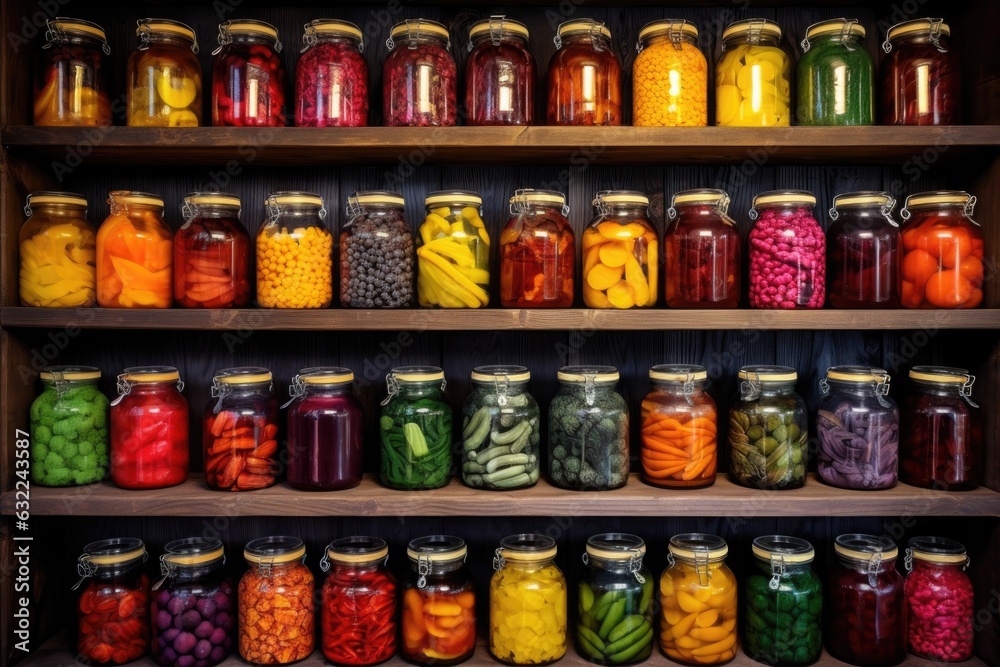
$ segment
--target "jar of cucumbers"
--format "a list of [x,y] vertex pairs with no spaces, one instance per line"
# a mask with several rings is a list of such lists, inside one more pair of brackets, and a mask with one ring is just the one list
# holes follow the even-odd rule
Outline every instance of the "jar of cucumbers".
[[390,488],[406,490],[432,489],[444,486],[450,481],[452,474],[451,446],[452,442],[452,410],[444,398],[445,378],[442,368],[430,366],[408,366],[395,368],[387,375],[388,397],[383,401],[379,427],[381,443],[380,480]]

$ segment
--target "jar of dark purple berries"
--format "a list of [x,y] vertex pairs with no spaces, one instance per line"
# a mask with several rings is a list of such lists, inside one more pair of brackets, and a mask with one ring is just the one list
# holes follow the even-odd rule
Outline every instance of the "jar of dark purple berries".
[[318,19],[304,25],[303,41],[304,47],[296,69],[295,92],[295,125],[302,127],[363,127],[367,125],[368,105],[367,66],[362,54],[365,45],[362,30],[355,24],[340,20]]
[[383,100],[384,122],[386,126],[451,126],[457,123],[457,66],[450,52],[450,36],[447,28],[438,22],[421,19],[409,19],[392,27],[387,45],[390,51],[383,68]]
[[834,308],[885,308],[898,307],[898,298],[900,262],[900,228],[891,216],[896,201],[887,193],[862,191],[836,195],[829,214],[833,222],[827,233],[827,262],[829,274],[829,303]]
[[961,86],[960,63],[957,51],[951,46],[951,27],[939,18],[922,18],[898,24],[889,29],[883,47],[888,56],[883,62],[882,101],[882,125],[955,125],[961,123]]
[[274,26],[262,21],[247,19],[227,21],[219,25],[219,46],[214,52],[212,103],[213,126],[231,126],[280,127],[285,125],[284,109],[285,97],[285,71],[279,55],[282,45],[278,38],[278,31]]
[[340,258],[340,285],[341,305],[345,308],[403,308],[412,306],[414,299],[414,270],[415,254],[413,232],[403,215],[404,197],[398,193],[382,191],[361,191],[349,196],[346,212],[346,219],[339,236]]
[[469,35],[469,54],[465,71],[467,124],[476,126],[497,125],[531,125],[534,120],[535,83],[535,61],[528,47],[529,31],[522,23],[508,19],[502,15],[495,15],[472,25]]

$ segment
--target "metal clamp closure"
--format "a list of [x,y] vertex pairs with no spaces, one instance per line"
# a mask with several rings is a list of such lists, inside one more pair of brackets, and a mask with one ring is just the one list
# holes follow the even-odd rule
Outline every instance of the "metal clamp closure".
[[417,563],[417,571],[419,576],[417,582],[417,588],[422,589],[426,586],[427,581],[426,580],[427,576],[431,571],[430,560],[426,555],[422,554],[418,556]]
[[505,17],[505,15],[491,15],[489,25],[489,30],[491,42],[494,46],[499,46],[501,42]]
[[758,45],[767,22],[763,19],[756,20],[749,20],[747,26],[747,40],[752,45]]
[[509,376],[506,375],[502,376],[496,376],[494,379],[494,385],[497,395],[497,405],[500,407],[504,407],[508,404]]
[[497,548],[494,555],[493,562],[493,567],[495,571],[499,571],[501,569],[505,566],[505,560],[502,554],[502,548]]
[[883,559],[883,553],[874,553],[869,560],[865,571],[868,577],[869,585],[874,589],[877,585],[877,581],[876,576],[880,570]]
[[595,379],[594,375],[589,374],[585,376],[584,391],[585,402],[587,406],[593,406],[594,402],[596,398]]
[[645,578],[640,572],[642,565],[643,557],[642,553],[637,550],[632,550],[628,565],[628,570],[640,584],[644,584],[646,580]]
[[[66,32],[57,27],[60,22],[71,22],[74,20],[66,17],[56,17],[46,22],[47,26],[44,38],[46,42],[42,48],[50,48],[56,41],[65,41],[69,39],[67,32]],[[111,51],[110,46],[106,39],[102,39],[101,44],[102,52],[106,55],[110,55]]]
[[[740,384],[740,391],[741,399],[747,401],[755,400],[761,396],[761,384],[757,373],[748,373],[748,379],[742,380]],[[750,375],[754,375],[751,379]]]
[[393,373],[389,372],[386,376],[387,392],[387,396],[380,404],[381,406],[385,406],[389,404],[394,396],[398,393],[399,389],[398,381]]
[[772,576],[768,584],[769,589],[775,591],[780,587],[780,581],[785,573],[785,564],[783,555],[773,554],[770,557]]

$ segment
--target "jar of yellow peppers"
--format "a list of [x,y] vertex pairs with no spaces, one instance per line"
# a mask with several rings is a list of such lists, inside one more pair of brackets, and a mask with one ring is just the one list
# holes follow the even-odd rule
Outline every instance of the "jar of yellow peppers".
[[496,552],[493,565],[496,571],[490,582],[490,623],[489,646],[491,654],[500,662],[511,665],[545,665],[560,659],[567,650],[567,587],[564,575],[554,562],[557,551],[555,540],[547,536],[536,534],[519,534],[504,538]]
[[782,30],[776,23],[763,19],[748,19],[733,23],[724,30],[722,53],[716,68],[716,125],[746,127],[791,126],[791,56],[780,44]]
[[624,309],[656,306],[657,298],[659,254],[658,234],[648,218],[649,199],[644,193],[632,191],[601,191],[592,202],[597,214],[583,233],[583,298],[587,307]]
[[259,306],[266,308],[310,309],[327,307],[331,304],[333,287],[332,264],[333,237],[323,224],[326,213],[323,200],[319,195],[307,192],[285,191],[271,194],[265,201],[269,217],[259,231],[256,242],[257,270],[257,295]]
[[202,111],[202,90],[201,69],[197,54],[199,49],[194,30],[186,24],[168,19],[140,19],[135,32],[141,43],[129,58],[127,70],[127,124],[131,126],[152,127],[197,127],[200,123]]
[[82,195],[63,192],[37,192],[29,195],[24,211],[28,218],[19,234],[20,274],[20,301],[24,306],[45,307],[90,307],[96,302],[96,237],[94,229],[86,219],[87,201]]
[[708,125],[708,64],[706,58],[697,45],[699,30],[693,23],[679,19],[666,19],[649,23],[640,30],[637,47],[638,54],[633,65],[633,126],[677,127],[682,126],[703,127]]
[[486,307],[489,300],[489,276],[490,239],[481,216],[482,199],[477,193],[466,191],[431,192],[425,199],[426,215],[418,230],[417,269],[418,300],[421,307],[472,308]]

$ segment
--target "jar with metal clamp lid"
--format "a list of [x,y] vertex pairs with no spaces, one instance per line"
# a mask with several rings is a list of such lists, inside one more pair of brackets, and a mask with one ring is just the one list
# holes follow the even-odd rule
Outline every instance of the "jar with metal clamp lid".
[[386,377],[388,394],[383,402],[379,426],[381,441],[381,481],[390,488],[410,490],[439,488],[448,484],[452,475],[452,411],[443,394],[446,384],[443,369],[431,366],[407,366],[394,368]]
[[797,107],[796,121],[799,125],[816,126],[846,126],[873,125],[875,121],[874,64],[864,44],[866,29],[855,19],[837,18],[810,25],[801,44],[804,53],[798,63],[797,78]]
[[888,193],[859,191],[837,195],[829,212],[832,223],[827,231],[828,298],[830,305],[836,308],[890,308],[899,306],[900,254],[902,250],[899,226],[891,216],[896,202]]
[[246,306],[250,300],[250,238],[240,221],[241,202],[238,196],[223,193],[211,192],[201,193],[197,192],[186,195],[181,209],[185,222],[178,230],[174,239],[174,294],[177,305],[189,308],[225,308]]
[[383,118],[385,126],[452,126],[457,124],[457,66],[450,52],[450,35],[447,27],[438,22],[420,18],[406,20],[393,26],[386,44],[390,52],[383,65]]
[[340,259],[340,301],[343,308],[405,308],[413,305],[416,261],[413,231],[403,215],[404,199],[401,194],[385,191],[360,191],[352,194],[348,199],[346,218],[339,235]]
[[697,189],[679,192],[674,195],[667,213],[668,221],[664,238],[665,260],[665,292],[667,305],[672,308],[737,308],[741,297],[742,252],[740,235],[735,222],[728,216],[729,196],[724,190]]
[[34,124],[40,126],[111,126],[113,121],[109,92],[109,56],[111,51],[103,28],[89,21],[64,17],[57,17],[46,21],[45,41],[36,59],[34,82]]
[[618,126],[622,124],[622,65],[613,48],[610,29],[601,22],[590,19],[576,19],[559,24],[554,41],[557,48],[549,63],[548,82],[547,125]]
[[327,213],[322,197],[313,193],[297,191],[284,191],[270,194],[265,201],[268,216],[256,238],[257,274],[257,298],[260,306],[266,308],[317,309],[328,307],[332,301],[333,287],[333,236],[324,223]]
[[110,214],[98,229],[96,241],[97,260],[96,271],[98,304],[104,308],[170,308],[173,302],[173,233],[163,220],[164,202],[159,196],[137,191],[111,191],[109,195]]
[[219,46],[214,52],[212,106],[213,126],[262,127],[281,127],[285,126],[285,70],[279,55],[282,48],[277,29],[270,23],[249,19],[227,21],[219,25]]
[[584,303],[587,307],[627,309],[635,307],[654,307],[657,301],[659,254],[658,234],[649,219],[648,209],[649,199],[644,193],[632,191],[601,191],[592,202],[597,213],[583,233],[582,246],[584,267],[582,275]]
[[882,125],[956,125],[962,123],[961,106],[961,64],[958,52],[951,43],[951,28],[942,18],[923,18],[903,22],[889,28],[883,48],[888,55],[882,65]]
[[774,22],[766,19],[753,18],[732,23],[722,33],[722,52],[716,66],[716,125],[748,127],[791,126],[791,106],[792,56],[781,44],[782,28]]
[[693,23],[680,19],[665,19],[648,23],[640,30],[636,47],[637,53],[632,69],[633,89],[633,126],[684,127],[703,127],[708,125],[708,65],[706,57],[698,47],[699,31]]
[[127,125],[142,127],[196,127],[201,124],[202,110],[202,86],[201,67],[197,56],[199,49],[195,32],[190,26],[172,19],[139,19],[136,34],[140,43],[129,58],[127,70]]
[[19,233],[18,252],[20,258],[19,287],[20,303],[25,306],[44,307],[90,307],[96,303],[96,236],[94,228],[86,219],[88,202],[82,195],[64,192],[39,191],[28,195],[24,211],[27,218]]
[[490,239],[482,218],[482,197],[473,191],[454,190],[433,192],[427,195],[425,202],[426,215],[418,230],[417,245],[417,285],[419,305],[423,307],[474,308],[484,307],[489,304],[490,272]]
[[946,662],[958,662],[969,660],[973,655],[975,596],[971,580],[965,571],[970,563],[964,545],[952,540],[938,537],[914,537],[909,540],[905,561],[907,572],[904,588],[909,651],[919,657]]
[[546,190],[520,189],[510,199],[510,218],[501,232],[500,241],[500,292],[501,306],[509,308],[567,308],[572,306],[574,298],[575,237],[568,219],[569,211],[564,193]]
[[495,15],[472,24],[469,33],[469,53],[465,71],[467,124],[472,126],[509,125],[520,126],[531,125],[534,121],[536,66],[529,47],[529,31],[525,25],[501,15]]
[[304,25],[302,54],[297,63],[295,86],[295,125],[302,127],[363,127],[367,125],[368,109],[368,69],[362,54],[365,46],[363,33],[357,25],[346,21],[327,19],[317,19]]

